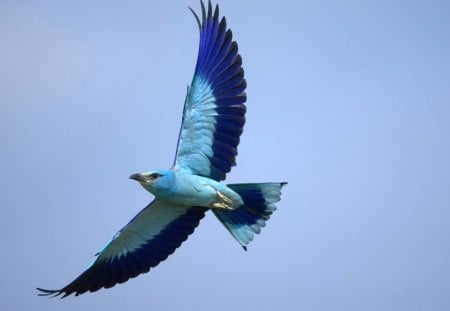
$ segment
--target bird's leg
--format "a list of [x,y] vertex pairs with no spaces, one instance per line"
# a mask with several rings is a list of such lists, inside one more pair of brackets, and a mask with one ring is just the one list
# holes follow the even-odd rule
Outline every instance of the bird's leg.
[[217,190],[216,189],[216,193],[218,197],[227,203],[231,204],[233,203],[232,199],[231,199]]
[[217,196],[219,200],[219,201],[214,202],[210,205],[214,208],[229,210],[233,210],[233,200],[228,197],[217,190],[216,191]]

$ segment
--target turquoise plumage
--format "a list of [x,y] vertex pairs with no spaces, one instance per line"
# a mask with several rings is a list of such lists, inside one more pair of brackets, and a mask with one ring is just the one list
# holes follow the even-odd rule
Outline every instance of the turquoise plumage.
[[58,290],[39,289],[42,295],[67,296],[71,294],[79,295],[88,291],[93,292],[101,288],[109,288],[148,271],[164,260],[180,246],[194,230],[207,211],[211,210],[220,221],[244,249],[265,224],[276,208],[275,203],[280,200],[281,189],[284,183],[234,184],[227,185],[221,182],[234,165],[240,136],[245,122],[246,83],[237,44],[232,38],[232,32],[227,27],[225,17],[219,18],[219,10],[217,4],[214,11],[209,1],[207,10],[201,1],[202,14],[200,19],[192,9],[200,30],[200,43],[195,73],[186,97],[174,164],[169,170],[151,170],[130,176],[155,196],[154,200],[124,227],[98,252],[95,260],[79,277],[66,286]]

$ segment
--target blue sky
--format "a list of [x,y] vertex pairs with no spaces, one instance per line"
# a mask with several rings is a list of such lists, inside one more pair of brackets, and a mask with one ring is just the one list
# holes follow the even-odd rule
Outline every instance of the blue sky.
[[248,83],[247,121],[236,163],[228,182],[289,181],[275,215],[245,253],[211,214],[173,256],[148,273],[111,289],[62,300],[37,297],[35,287],[60,288],[75,278],[94,258],[94,254],[153,197],[127,176],[151,168],[167,168],[172,164],[186,88],[192,77],[198,45],[198,28],[187,6],[199,11],[198,1],[72,1],[1,1],[0,6],[0,171],[0,233],[2,237],[0,296],[0,310],[78,310],[82,309],[113,310],[230,310],[240,308],[251,310],[439,310],[450,309],[450,57],[450,5],[448,1],[220,1],[221,13],[225,15],[240,48]]

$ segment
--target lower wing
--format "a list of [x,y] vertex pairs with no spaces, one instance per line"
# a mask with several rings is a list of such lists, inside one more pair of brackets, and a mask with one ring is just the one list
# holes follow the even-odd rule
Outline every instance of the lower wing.
[[68,285],[58,290],[50,290],[38,288],[41,296],[51,295],[56,296],[62,295],[63,298],[73,293],[78,296],[88,291],[94,292],[102,288],[109,288],[119,283],[125,282],[129,279],[149,271],[149,269],[156,266],[163,261],[181,245],[195,229],[204,215],[207,208],[179,206],[155,200],[140,212],[124,227],[112,239],[97,255],[97,257],[90,267]]

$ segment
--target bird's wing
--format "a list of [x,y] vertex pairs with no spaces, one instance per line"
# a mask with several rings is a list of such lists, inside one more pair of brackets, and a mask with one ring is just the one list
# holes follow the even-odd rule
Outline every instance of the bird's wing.
[[48,290],[37,288],[43,293],[39,295],[52,295],[65,297],[73,293],[79,295],[89,291],[93,292],[103,288],[109,288],[118,283],[122,283],[142,273],[148,272],[150,268],[154,267],[163,261],[179,247],[195,229],[204,215],[206,209],[201,207],[193,207],[177,206],[155,200],[140,212],[124,227],[112,239],[98,254],[92,265],[71,283],[59,290]]
[[219,180],[224,180],[226,175],[235,164],[235,159],[240,136],[243,130],[246,108],[244,104],[246,100],[245,90],[246,86],[241,57],[238,53],[238,46],[232,38],[232,31],[226,27],[226,21],[224,17],[219,20],[219,10],[217,5],[213,11],[209,1],[207,13],[202,2],[202,21],[191,9],[198,23],[200,30],[200,44],[194,77],[186,96],[174,167],[195,174]]

